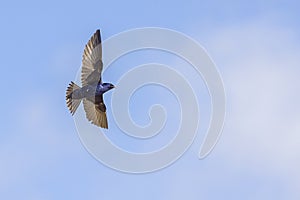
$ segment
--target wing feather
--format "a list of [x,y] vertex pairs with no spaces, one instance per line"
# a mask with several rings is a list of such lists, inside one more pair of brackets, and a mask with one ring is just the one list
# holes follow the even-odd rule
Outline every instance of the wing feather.
[[101,39],[100,30],[97,30],[88,42],[85,47],[83,54],[82,63],[81,78],[82,86],[83,86],[97,82],[101,81],[101,73],[103,68],[102,57],[102,50]]
[[[95,104],[90,101],[86,99],[84,99],[83,102],[84,108],[86,115],[87,119],[97,126],[108,129],[108,124],[107,119],[106,112],[99,109]],[[104,103],[103,105],[105,106]]]

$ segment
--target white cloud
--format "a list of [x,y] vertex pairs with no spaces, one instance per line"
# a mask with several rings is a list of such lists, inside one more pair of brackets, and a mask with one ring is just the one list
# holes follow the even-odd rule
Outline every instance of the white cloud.
[[[66,157],[80,156],[81,152],[85,153],[81,147],[76,134],[69,134],[64,132],[54,117],[57,111],[53,104],[51,96],[39,93],[39,94],[32,94],[22,100],[22,106],[16,110],[12,109],[16,121],[15,125],[18,132],[12,133],[0,147],[0,159],[2,162],[0,166],[0,191],[2,198],[9,197],[17,199],[24,194],[32,199],[46,199],[46,194],[38,190],[38,183],[57,173],[58,166],[70,167],[65,160]],[[17,187],[20,193],[15,193]],[[60,120],[63,117],[59,116]]]
[[216,148],[219,154],[221,151],[223,155],[233,165],[238,164],[239,169],[246,169],[262,176],[264,175],[274,177],[284,181],[284,185],[289,185],[289,190],[284,193],[291,195],[291,199],[295,199],[300,196],[299,188],[296,187],[300,185],[300,177],[298,171],[300,164],[300,127],[299,123],[300,119],[300,108],[299,104],[300,96],[300,82],[299,78],[300,70],[299,68],[300,58],[297,38],[291,29],[280,28],[276,26],[271,25],[266,22],[256,22],[246,25],[220,30],[214,36],[208,46],[212,51],[212,55],[219,66],[222,72],[227,94],[228,101],[227,120],[222,137]]

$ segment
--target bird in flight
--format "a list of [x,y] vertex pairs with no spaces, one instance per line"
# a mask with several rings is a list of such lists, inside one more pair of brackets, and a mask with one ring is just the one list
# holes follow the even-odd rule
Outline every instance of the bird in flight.
[[102,57],[102,48],[101,41],[100,30],[97,30],[90,39],[86,45],[83,54],[82,60],[81,79],[82,87],[80,87],[73,82],[71,82],[67,88],[66,93],[66,102],[69,109],[73,116],[82,100],[86,116],[86,118],[93,124],[100,127],[108,129],[108,125],[106,113],[106,107],[103,98],[103,94],[108,91],[114,88],[114,85],[110,83],[102,83],[101,73],[103,68]]

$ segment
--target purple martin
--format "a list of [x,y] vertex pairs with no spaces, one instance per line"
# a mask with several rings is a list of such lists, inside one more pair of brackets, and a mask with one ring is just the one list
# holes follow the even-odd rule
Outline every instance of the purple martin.
[[106,113],[106,107],[103,98],[103,94],[108,91],[114,88],[114,85],[110,83],[102,83],[101,73],[103,68],[102,57],[102,48],[101,41],[100,30],[97,30],[87,43],[84,50],[82,60],[81,79],[82,87],[80,87],[73,82],[71,82],[67,88],[66,93],[66,102],[69,109],[73,116],[79,105],[82,100],[87,119],[97,126],[108,129],[108,125]]

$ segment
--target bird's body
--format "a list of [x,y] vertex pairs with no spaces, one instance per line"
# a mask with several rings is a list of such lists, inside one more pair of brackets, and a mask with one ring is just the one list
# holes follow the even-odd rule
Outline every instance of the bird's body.
[[96,83],[98,84],[94,84],[83,86],[82,88],[76,89],[73,91],[72,96],[73,99],[81,99],[85,98],[88,99],[94,103],[99,103],[95,101],[95,99],[100,98],[104,93],[112,88],[106,86],[106,83]]
[[114,88],[114,85],[110,83],[102,83],[101,73],[103,68],[102,57],[102,50],[101,41],[100,30],[97,30],[91,38],[87,44],[84,50],[82,62],[82,66],[81,77],[82,87],[80,87],[73,82],[70,83],[67,89],[66,93],[66,97],[67,105],[73,116],[80,103],[83,99],[84,108],[86,115],[87,119],[97,126],[104,128],[108,128],[106,113],[106,107],[104,103],[103,96],[104,93]]

